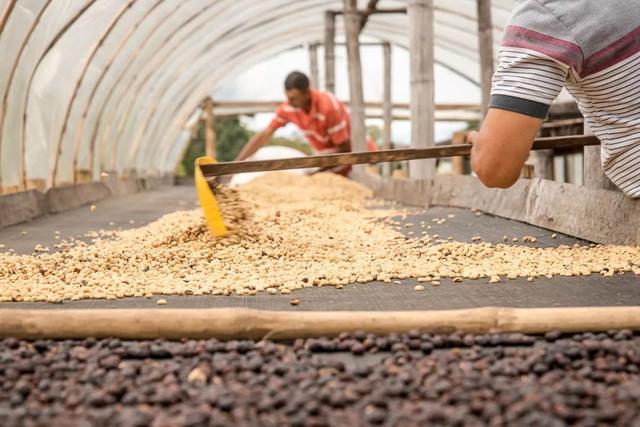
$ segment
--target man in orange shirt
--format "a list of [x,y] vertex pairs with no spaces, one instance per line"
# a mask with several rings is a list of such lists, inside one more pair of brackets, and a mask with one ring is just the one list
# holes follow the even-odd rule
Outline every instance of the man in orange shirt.
[[[267,128],[253,136],[237,156],[236,161],[241,161],[246,159],[267,143],[276,130],[291,122],[298,126],[305,136],[312,148],[314,154],[323,154],[347,152],[351,151],[350,130],[350,117],[343,103],[337,100],[333,94],[310,88],[308,76],[300,72],[294,71],[289,74],[285,81],[285,90],[288,101],[281,104],[276,111],[276,115]],[[347,175],[350,170],[350,166],[340,166],[331,170],[336,173]],[[378,146],[368,137],[367,141],[368,151],[376,151]]]

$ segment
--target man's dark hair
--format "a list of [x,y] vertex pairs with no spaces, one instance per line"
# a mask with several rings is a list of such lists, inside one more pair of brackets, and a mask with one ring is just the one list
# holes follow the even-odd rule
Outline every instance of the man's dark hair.
[[302,92],[308,91],[310,84],[308,77],[303,73],[298,71],[294,71],[289,73],[285,80],[285,90],[289,90],[296,89]]

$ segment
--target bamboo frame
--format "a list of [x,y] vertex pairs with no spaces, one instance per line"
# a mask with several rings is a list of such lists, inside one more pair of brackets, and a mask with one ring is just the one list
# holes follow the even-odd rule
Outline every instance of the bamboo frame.
[[[465,171],[465,166],[464,168],[465,161],[464,157],[458,156],[451,158],[452,166],[452,175],[464,175]],[[466,132],[455,132],[452,137],[451,145],[458,145],[465,144]]]
[[486,114],[490,99],[490,95],[494,70],[493,40],[491,22],[492,22],[491,9],[491,0],[477,0],[477,15],[479,54],[480,58],[481,90],[482,105],[483,111],[483,116]]
[[193,338],[289,340],[299,338],[334,337],[343,332],[365,331],[369,333],[382,334],[415,330],[432,333],[450,333],[458,331],[468,333],[495,333],[499,332],[539,334],[554,330],[568,333],[605,331],[611,329],[625,329],[640,330],[640,307],[593,307],[525,308],[486,307],[470,309],[421,311],[324,311],[320,312],[274,311],[238,308],[202,309],[58,309],[54,310],[0,309],[0,337],[14,337],[24,339],[77,339],[89,337],[103,338],[112,337],[123,339],[170,339]]
[[[50,5],[51,0],[47,0],[43,5],[28,31],[27,35],[23,41],[17,54],[6,83],[6,89],[2,101],[2,108],[0,108],[0,157],[2,154],[2,150],[5,116],[8,106],[9,89],[12,85],[15,74],[25,49],[30,39],[38,25],[42,16]],[[0,22],[0,33],[3,31],[9,17],[15,6],[15,0],[6,3]],[[2,175],[0,172],[0,194],[9,194],[8,186],[4,186],[2,182]],[[24,179],[17,185],[18,191],[22,190],[24,185]],[[25,176],[22,170],[20,173],[21,177]],[[12,193],[17,191],[10,190]]]
[[[383,82],[383,138],[383,149],[387,150],[391,149],[392,141],[392,125],[394,117],[393,114],[392,87],[392,55],[391,44],[388,42],[384,42],[382,46],[383,48],[383,61],[384,65]],[[391,165],[385,162],[382,166],[382,176],[391,176]]]
[[[102,69],[99,76],[94,84],[91,93],[85,106],[76,133],[74,144],[78,149],[74,149],[74,156],[73,160],[74,168],[76,168],[78,163],[78,158],[80,140],[89,111],[96,95],[109,70],[118,56],[144,20],[162,3],[162,0],[157,0],[151,6],[128,31],[116,49],[112,53],[105,65]],[[96,168],[96,138],[98,127],[93,130],[91,141],[89,143],[89,164],[93,174]],[[106,105],[104,103],[100,110],[100,114],[102,114]],[[105,166],[101,164],[98,169],[103,170]],[[104,153],[101,151],[101,157],[104,157]]]
[[313,43],[308,46],[309,63],[311,86],[317,89],[320,87],[320,77],[318,61],[318,44]]
[[362,78],[362,72],[359,41],[360,25],[360,16],[357,11],[357,0],[344,0],[344,18],[347,47],[350,103],[350,114],[351,146],[354,151],[367,151],[367,146],[366,141],[365,108]]
[[[62,153],[62,147],[73,105],[79,92],[80,88],[94,58],[100,48],[116,26],[120,20],[131,7],[135,0],[130,0],[122,5],[109,24],[104,30],[97,41],[91,47],[89,53],[83,62],[81,73],[75,84],[72,95],[67,104],[64,117],[63,124],[56,142],[55,156],[53,166],[50,172],[50,179],[51,185],[55,187],[58,183],[58,172],[60,160]],[[72,149],[72,160],[74,169],[73,174],[75,183],[75,170],[77,166],[76,162],[79,145],[74,142]]]
[[[410,54],[410,105],[411,127],[411,146],[415,148],[425,148],[434,146],[434,121],[435,113],[434,106],[435,102],[434,93],[434,51],[433,0],[410,0],[408,4],[408,22]],[[429,179],[434,176],[436,169],[434,160],[421,160],[411,163],[409,172],[411,179]]]
[[[81,153],[84,154],[85,148],[84,144],[86,140],[90,139],[91,135],[91,129],[87,129],[86,139],[84,133],[80,139],[81,147]],[[156,39],[161,37],[165,37],[165,36],[168,32],[169,34],[171,29],[167,29],[167,31],[159,31],[155,34],[152,36]],[[83,123],[78,124],[76,119],[73,119],[75,123],[69,123],[68,126],[68,130],[66,131],[69,131],[69,129],[78,129],[82,124]],[[367,30],[371,30],[372,29],[375,31],[379,34],[380,30],[376,25],[370,25],[372,24],[376,24],[370,22],[368,25]],[[114,87],[118,89],[119,89],[118,86],[125,83],[119,82],[121,81],[116,78],[112,79],[111,78],[109,84],[111,84],[111,80],[113,80],[118,83],[114,83]],[[316,11],[320,11],[323,6],[318,2],[314,2],[313,7],[314,5]],[[400,40],[400,34],[397,30],[394,34],[395,39],[393,43],[398,43],[398,40]],[[105,136],[104,138],[99,136],[98,141],[99,145],[102,141],[109,140],[109,136]],[[83,164],[80,166],[86,169],[87,165],[84,161],[84,155],[80,157],[83,159]],[[400,20],[400,18],[393,18],[393,22],[394,20],[393,26],[398,27],[398,25],[394,22]],[[97,165],[98,165],[100,160],[96,159],[97,160],[91,163]],[[162,20],[160,20],[157,25],[159,26],[164,25]],[[171,122],[168,120],[163,120],[163,124]],[[163,130],[159,130],[158,133],[162,135],[163,134]],[[155,15],[154,16],[154,23],[156,18],[161,16]],[[155,143],[155,139],[153,138],[148,138],[148,140],[154,140],[154,145]],[[163,93],[164,91],[159,89],[158,93]],[[84,125],[87,126],[92,126],[93,128],[93,124],[89,125],[88,123]],[[189,61],[180,61],[183,63],[189,63]],[[167,145],[167,143],[163,141],[162,145]],[[157,105],[156,103],[152,102],[151,105]],[[101,94],[100,95],[100,99],[101,98],[105,97]],[[63,105],[60,107],[65,108],[66,106],[67,105]],[[167,132],[167,134],[171,134],[173,132]],[[96,148],[99,153],[100,148]],[[103,119],[102,122],[104,124],[105,119]],[[130,121],[130,118],[125,119]],[[65,143],[66,144],[68,143],[67,139]],[[136,64],[136,68],[141,68],[137,66]],[[157,150],[160,151],[164,151],[164,147],[163,150]],[[185,18],[189,18],[186,16],[185,14]],[[135,48],[131,50],[135,51]],[[160,71],[159,74],[163,74]],[[93,83],[93,79],[92,77],[92,82],[90,83]],[[118,90],[114,92],[118,93]],[[98,153],[96,153],[93,155],[97,155]],[[127,48],[127,53],[129,53],[128,50]],[[183,107],[186,108],[190,108],[188,107]],[[92,121],[89,123],[93,123]],[[142,76],[141,79],[139,80],[142,80]],[[93,111],[92,109],[91,114]],[[75,105],[74,108],[76,108]],[[372,28],[369,27],[374,27]],[[171,138],[166,138],[169,139]]]
[[325,70],[325,90],[331,93],[335,93],[335,42],[336,30],[335,26],[336,16],[332,11],[325,11],[324,26],[325,38],[324,42]]
[[26,113],[29,103],[29,99],[32,92],[32,85],[39,67],[42,62],[47,56],[49,52],[63,36],[84,13],[87,10],[94,4],[96,0],[89,0],[81,9],[76,12],[70,20],[66,22],[64,26],[57,32],[45,49],[33,68],[28,80],[25,92],[25,100],[24,104],[25,110],[23,116],[21,125],[22,129],[22,141],[18,141],[21,145],[19,166],[22,179],[21,184],[22,188],[26,187],[28,178],[26,172],[26,139],[27,113]]

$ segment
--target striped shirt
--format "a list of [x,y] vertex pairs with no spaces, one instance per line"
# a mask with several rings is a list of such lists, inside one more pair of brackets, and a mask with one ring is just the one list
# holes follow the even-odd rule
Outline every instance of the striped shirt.
[[545,118],[550,105],[564,87],[574,96],[589,128],[601,141],[601,161],[605,175],[627,195],[635,198],[640,197],[640,0],[519,0],[516,5],[510,23],[506,28],[499,56],[499,67],[494,75],[490,107],[513,111],[539,118]]

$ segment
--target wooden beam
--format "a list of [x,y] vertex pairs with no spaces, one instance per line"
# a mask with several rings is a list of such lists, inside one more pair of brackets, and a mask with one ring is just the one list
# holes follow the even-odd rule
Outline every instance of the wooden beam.
[[[387,150],[391,148],[392,136],[393,111],[392,92],[392,56],[391,45],[388,41],[383,44],[383,60],[384,64],[383,77],[383,118],[384,122],[383,127],[383,149]],[[390,164],[385,162],[382,166],[382,176],[390,176],[391,173]]]
[[[409,0],[408,5],[409,29],[410,73],[410,84],[411,146],[417,148],[430,147],[434,145],[434,48],[433,25],[433,0]],[[435,175],[435,160],[423,160],[418,162],[413,162],[410,166],[410,178],[415,179],[429,179]]]
[[205,150],[206,156],[216,160],[216,145],[215,122],[213,107],[213,100],[209,97],[204,101],[203,108],[203,116],[205,127]]
[[318,61],[318,44],[311,43],[308,48],[311,85],[314,88],[320,88],[320,77]]
[[39,179],[27,179],[25,183],[25,189],[28,190],[34,189],[43,192],[46,190],[46,181],[47,180],[38,178]]
[[547,179],[554,180],[554,157],[555,153],[554,150],[539,150],[531,153],[531,157],[533,169],[533,176],[543,179]]
[[[458,116],[440,115],[436,114],[436,122],[464,122],[472,119],[468,116]],[[252,111],[232,111],[220,112],[216,113],[216,116],[221,117],[228,117],[242,115],[251,115],[253,114],[269,112],[270,111],[258,110]],[[394,114],[392,117],[392,121],[410,121],[410,116],[408,115]],[[366,113],[366,119],[373,119],[384,120],[384,114]],[[478,120],[474,118],[473,120]]]
[[[200,166],[204,176],[208,177],[239,173],[309,168],[314,167],[326,168],[344,165],[364,164],[406,160],[425,159],[432,159],[457,156],[468,156],[471,151],[471,145],[466,144],[462,145],[455,145],[389,150],[382,150],[375,152],[367,152],[363,150],[356,152],[300,157],[296,158],[230,162],[225,162]],[[570,137],[561,137],[539,138],[535,140],[532,149],[535,150],[557,148],[576,147],[599,144],[598,139],[593,136],[572,136]]]
[[[376,9],[372,11],[365,9],[356,10],[355,13],[360,16],[380,14],[403,14],[407,13],[408,9],[399,7],[400,8],[392,8]],[[340,15],[346,12],[339,10],[331,10],[330,12],[336,15]]]
[[357,0],[344,0],[344,11],[345,31],[347,43],[349,82],[351,146],[353,151],[366,151],[367,147],[366,140],[365,111],[359,41],[360,17],[357,11]]
[[[385,43],[388,43],[386,42],[360,42],[360,46],[384,46]],[[336,42],[335,45],[338,46],[346,46],[346,43],[342,42]]]
[[[369,12],[375,11],[379,2],[379,0],[369,0],[368,4],[367,5],[366,11]],[[367,22],[370,15],[370,13],[366,13],[361,16],[360,31],[361,33],[364,28],[365,27]]]
[[[235,100],[231,101],[214,101],[214,108],[276,108],[283,102],[278,100],[255,101],[251,100]],[[481,106],[478,104],[460,104],[449,103],[445,104],[436,104],[434,109],[441,111],[470,111],[477,112],[481,111]],[[366,101],[364,104],[365,108],[373,108],[384,109],[384,103],[377,101]],[[406,110],[410,109],[410,103],[399,103],[397,102],[392,104],[392,109],[402,109]],[[346,106],[350,105],[350,101],[342,101]]]
[[492,27],[491,4],[491,0],[477,0],[477,14],[479,53],[480,58],[481,86],[481,104],[483,108],[483,116],[485,116],[489,104],[492,81],[492,77],[494,72],[494,61],[493,46]]
[[576,126],[578,125],[583,126],[584,122],[583,118],[574,118],[572,119],[562,119],[549,121],[543,123],[542,128],[545,129],[552,129],[561,127]]
[[396,8],[378,9],[377,6],[379,0],[370,0],[368,4],[366,9],[358,12],[361,16],[360,29],[361,33],[365,27],[368,20],[371,15],[378,14],[406,14],[407,12],[406,8]]
[[335,40],[336,30],[335,26],[336,14],[331,11],[325,11],[325,37],[324,44],[325,66],[325,90],[331,93],[335,93]]
[[[584,178],[584,185],[589,188],[619,191],[618,187],[609,180],[604,173],[601,160],[601,146],[595,147],[585,147],[583,157],[584,164],[583,168]],[[591,134],[588,124],[585,120],[584,123],[584,134]]]

